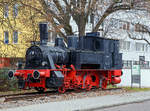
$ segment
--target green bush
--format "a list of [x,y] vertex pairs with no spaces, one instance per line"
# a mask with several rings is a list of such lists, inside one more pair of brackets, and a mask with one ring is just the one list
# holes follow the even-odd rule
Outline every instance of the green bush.
[[8,77],[8,73],[9,69],[7,68],[2,68],[4,69],[0,69],[0,89],[1,93],[3,91],[13,91],[18,89],[17,86],[17,82],[16,78],[9,79]]

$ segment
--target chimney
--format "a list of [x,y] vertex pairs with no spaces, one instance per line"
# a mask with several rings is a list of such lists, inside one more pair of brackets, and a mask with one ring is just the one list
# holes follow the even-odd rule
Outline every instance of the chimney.
[[42,45],[46,45],[48,41],[48,28],[47,23],[41,23],[39,24],[40,36],[40,44]]

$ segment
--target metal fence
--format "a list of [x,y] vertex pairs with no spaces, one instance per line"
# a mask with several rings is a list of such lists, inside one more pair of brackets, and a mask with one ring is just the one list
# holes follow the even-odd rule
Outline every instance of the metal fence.
[[150,61],[143,61],[145,62],[141,61],[136,61],[124,60],[123,63],[123,69],[131,69],[132,68],[132,64],[135,65],[140,65],[140,68],[143,69],[149,69],[150,67]]

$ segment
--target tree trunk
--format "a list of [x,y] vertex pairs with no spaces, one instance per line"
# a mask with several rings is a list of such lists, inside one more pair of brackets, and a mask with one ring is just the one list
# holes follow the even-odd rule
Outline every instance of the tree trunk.
[[79,37],[86,35],[85,34],[85,32],[86,22],[83,16],[81,15],[80,14],[79,19],[77,25],[78,25]]

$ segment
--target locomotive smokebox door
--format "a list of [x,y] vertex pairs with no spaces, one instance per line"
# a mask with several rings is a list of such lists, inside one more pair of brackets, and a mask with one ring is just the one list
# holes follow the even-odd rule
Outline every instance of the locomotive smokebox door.
[[41,23],[39,24],[40,36],[40,44],[42,45],[46,45],[48,41],[48,28],[47,23]]

